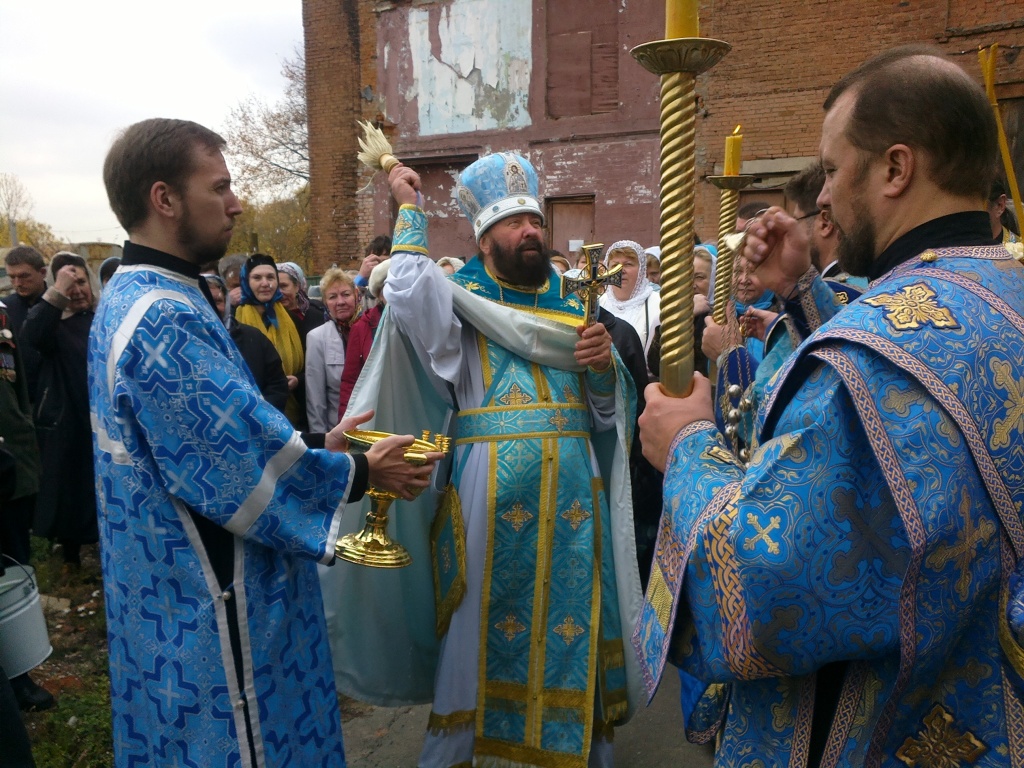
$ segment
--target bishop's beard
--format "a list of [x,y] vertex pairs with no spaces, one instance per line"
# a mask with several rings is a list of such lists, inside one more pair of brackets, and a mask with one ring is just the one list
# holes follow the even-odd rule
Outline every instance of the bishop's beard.
[[514,285],[538,289],[550,276],[550,256],[539,238],[528,238],[513,249],[506,248],[496,241],[492,239],[492,259],[495,271],[506,281]]

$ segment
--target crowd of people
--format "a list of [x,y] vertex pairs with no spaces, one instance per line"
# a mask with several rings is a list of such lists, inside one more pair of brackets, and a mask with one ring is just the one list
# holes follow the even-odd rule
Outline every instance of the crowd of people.
[[[432,702],[420,766],[612,766],[613,732],[651,699],[670,660],[681,679],[682,739],[714,744],[715,766],[1019,765],[1024,751],[1018,720],[1024,703],[1024,440],[1024,314],[1014,221],[998,173],[997,131],[983,89],[929,47],[907,47],[876,56],[835,84],[825,103],[819,157],[785,185],[786,209],[751,198],[738,210],[733,273],[721,274],[717,244],[694,244],[695,372],[691,394],[672,398],[659,386],[661,250],[624,237],[603,251],[604,270],[620,277],[604,290],[593,322],[583,296],[561,290],[585,263],[547,248],[538,173],[526,157],[509,152],[485,155],[461,172],[454,194],[474,231],[476,254],[431,255],[419,174],[399,163],[387,178],[398,212],[395,230],[368,244],[358,271],[326,270],[314,294],[303,268],[263,253],[224,256],[240,206],[231,188],[220,135],[192,122],[154,118],[128,127],[111,146],[103,170],[111,206],[129,236],[121,260],[103,262],[97,281],[81,256],[16,247],[5,257],[14,292],[0,309],[0,550],[27,565],[30,532],[59,543],[69,573],[79,567],[81,546],[102,543],[116,764],[345,765],[337,692],[382,705]],[[358,506],[371,485],[405,502],[392,525],[414,562],[396,572],[335,562],[335,541],[362,524]],[[11,677],[10,688],[22,709],[52,707],[54,699],[25,673]],[[453,437],[454,451],[406,462],[405,451],[421,431]],[[392,434],[363,453],[350,451],[345,432],[357,426]]]

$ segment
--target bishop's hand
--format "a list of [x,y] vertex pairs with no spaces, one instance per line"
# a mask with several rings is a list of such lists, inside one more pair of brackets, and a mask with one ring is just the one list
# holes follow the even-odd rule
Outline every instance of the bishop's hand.
[[404,457],[406,449],[414,443],[413,435],[392,435],[375,442],[366,453],[369,466],[369,484],[375,488],[392,492],[402,499],[411,500],[429,485],[429,478],[435,464],[445,454],[438,452],[426,453],[426,463],[418,466],[407,462]]
[[574,354],[575,360],[579,365],[589,367],[599,372],[607,371],[612,362],[611,351],[612,343],[610,334],[602,323],[595,323],[589,326],[579,325],[576,330],[581,339],[576,343]]
[[402,164],[398,164],[390,171],[388,179],[392,195],[399,205],[419,205],[421,198],[419,194],[421,187],[420,177],[416,172]]

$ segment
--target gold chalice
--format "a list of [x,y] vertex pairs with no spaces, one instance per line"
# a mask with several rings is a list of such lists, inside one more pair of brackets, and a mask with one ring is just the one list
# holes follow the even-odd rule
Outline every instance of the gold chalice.
[[[387,535],[388,509],[398,496],[390,491],[375,488],[371,486],[366,494],[372,499],[371,509],[366,518],[366,524],[361,532],[347,534],[338,541],[335,548],[337,557],[356,564],[382,568],[400,568],[411,564],[411,557],[406,549]],[[404,459],[410,464],[421,466],[427,462],[426,454],[433,452],[448,453],[451,437],[434,434],[434,441],[430,443],[430,431],[426,430],[405,450]],[[391,433],[366,430],[351,430],[344,433],[351,449],[365,451],[378,441],[391,436]]]

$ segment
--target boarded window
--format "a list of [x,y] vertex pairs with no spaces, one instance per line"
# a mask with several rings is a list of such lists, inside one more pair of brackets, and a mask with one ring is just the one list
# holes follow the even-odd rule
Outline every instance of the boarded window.
[[569,244],[592,242],[594,229],[594,196],[576,196],[561,198],[546,198],[546,212],[549,246],[569,258],[570,263],[574,263],[574,256],[576,252]]
[[552,118],[559,118],[612,112],[618,109],[619,56],[617,4],[602,0],[551,0],[546,4],[547,38],[547,62],[546,93],[547,115]]

